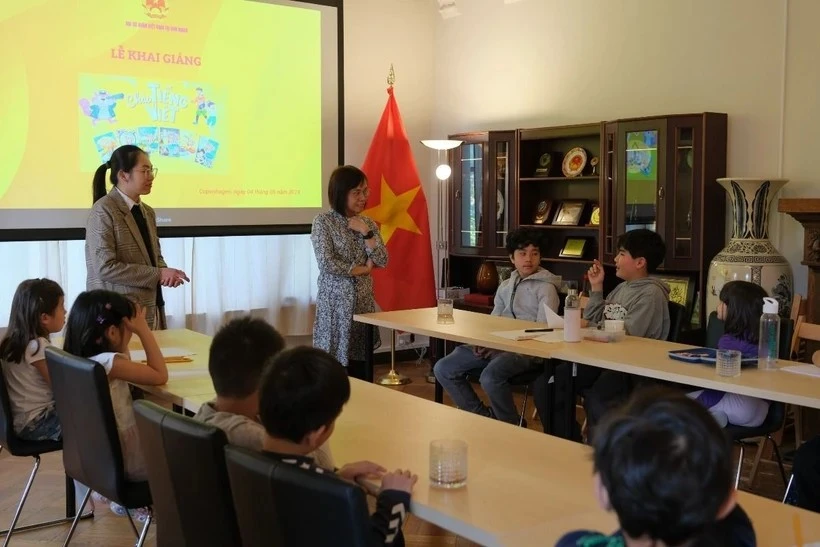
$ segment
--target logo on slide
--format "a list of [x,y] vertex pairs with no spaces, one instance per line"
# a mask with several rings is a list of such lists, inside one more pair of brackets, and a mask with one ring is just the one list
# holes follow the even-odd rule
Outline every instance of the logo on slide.
[[145,11],[145,15],[154,19],[164,19],[167,15],[169,9],[167,5],[168,0],[140,0]]

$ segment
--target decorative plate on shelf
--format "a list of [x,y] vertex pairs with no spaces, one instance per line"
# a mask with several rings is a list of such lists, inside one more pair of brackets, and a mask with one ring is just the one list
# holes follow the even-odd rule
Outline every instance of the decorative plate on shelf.
[[565,177],[575,177],[581,174],[587,162],[587,153],[582,147],[575,147],[568,151],[563,160],[562,165],[562,171]]

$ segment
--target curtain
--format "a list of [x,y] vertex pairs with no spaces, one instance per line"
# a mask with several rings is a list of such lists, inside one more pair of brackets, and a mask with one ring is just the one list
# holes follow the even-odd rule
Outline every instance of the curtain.
[[[236,316],[250,314],[267,320],[287,337],[311,335],[317,290],[318,270],[308,235],[252,236],[161,239],[163,255],[169,266],[185,270],[192,282],[175,289],[163,288],[169,328],[187,328],[211,335],[226,320]],[[84,241],[48,241],[44,242],[0,242],[0,329],[7,326],[14,290],[23,279],[46,277],[60,283],[66,295],[66,307],[69,311],[74,298],[85,289],[86,275]]]

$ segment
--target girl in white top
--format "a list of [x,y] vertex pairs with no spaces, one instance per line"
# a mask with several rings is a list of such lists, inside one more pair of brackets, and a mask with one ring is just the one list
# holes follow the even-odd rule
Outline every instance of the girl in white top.
[[[138,306],[119,293],[103,290],[94,290],[80,293],[70,310],[64,348],[67,352],[96,361],[104,367],[108,376],[112,403],[120,440],[126,477],[133,481],[147,480],[145,464],[139,443],[128,382],[146,385],[161,385],[167,383],[168,375],[165,361],[145,318],[145,309]],[[132,334],[136,334],[146,352],[147,364],[131,361],[128,349]]]
[[62,330],[66,315],[63,290],[56,282],[45,278],[25,280],[18,286],[13,298],[7,331],[0,345],[0,361],[9,397],[14,431],[20,438],[28,440],[59,440],[61,436],[61,427],[56,411],[44,354],[45,348],[50,345],[49,336]]

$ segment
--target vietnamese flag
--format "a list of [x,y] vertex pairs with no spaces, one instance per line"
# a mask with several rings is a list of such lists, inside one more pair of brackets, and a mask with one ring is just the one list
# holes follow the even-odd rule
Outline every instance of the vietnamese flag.
[[373,269],[375,300],[381,309],[387,311],[435,306],[435,286],[427,202],[424,193],[408,139],[391,86],[388,90],[388,100],[362,167],[368,179],[370,194],[368,208],[363,214],[377,222],[389,256],[387,267]]

